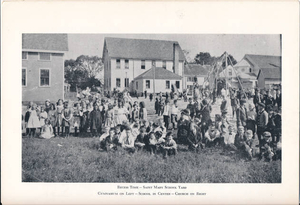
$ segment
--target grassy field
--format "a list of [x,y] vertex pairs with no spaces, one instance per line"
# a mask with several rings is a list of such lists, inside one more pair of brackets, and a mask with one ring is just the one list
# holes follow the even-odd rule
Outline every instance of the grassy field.
[[[122,182],[177,183],[281,183],[281,161],[274,161],[270,163],[256,160],[248,162],[243,160],[242,156],[225,152],[220,148],[207,148],[197,153],[191,152],[184,146],[180,146],[178,154],[164,160],[160,154],[152,156],[144,152],[140,152],[133,154],[127,154],[122,151],[118,151],[114,153],[107,153],[98,151],[99,142],[98,138],[91,138],[71,137],[67,139],[63,138],[55,138],[47,140],[23,138],[22,157],[22,182]],[[153,102],[145,101],[149,109],[150,119],[155,120],[156,116],[152,115],[154,106]],[[183,109],[187,104],[180,101],[179,106]],[[214,106],[215,112],[219,112],[219,104]]]

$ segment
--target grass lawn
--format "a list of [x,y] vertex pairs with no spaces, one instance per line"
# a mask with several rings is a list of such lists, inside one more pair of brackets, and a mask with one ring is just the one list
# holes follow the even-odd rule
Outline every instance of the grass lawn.
[[[134,154],[128,154],[122,151],[118,151],[114,153],[98,152],[99,138],[91,138],[71,137],[67,139],[63,138],[54,138],[46,140],[35,138],[31,139],[27,138],[22,138],[22,182],[99,182],[164,183],[281,183],[281,161],[274,161],[270,163],[256,160],[249,162],[244,161],[242,157],[238,154],[223,153],[222,148],[207,148],[197,153],[191,152],[184,146],[179,146],[179,151],[177,155],[164,159],[160,154],[152,156],[144,152],[138,152]],[[154,102],[149,102],[149,100],[145,100],[149,115],[149,120],[154,120],[158,117],[154,115]],[[220,112],[219,107],[220,102],[213,106],[214,114]],[[187,104],[180,100],[179,107],[184,109]],[[229,117],[233,123],[235,121]],[[139,101],[144,99],[140,97]]]

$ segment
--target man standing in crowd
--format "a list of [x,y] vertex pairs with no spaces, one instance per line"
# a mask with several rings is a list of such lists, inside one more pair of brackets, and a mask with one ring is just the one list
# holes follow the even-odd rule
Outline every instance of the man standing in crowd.
[[237,109],[236,111],[237,123],[237,127],[241,126],[246,127],[247,115],[247,110],[245,106],[246,101],[245,99],[241,99],[240,101],[240,105]]
[[263,136],[262,136],[265,131],[267,127],[268,121],[268,114],[265,110],[265,104],[260,102],[258,104],[258,109],[257,118],[256,123],[257,121],[257,134],[259,142],[260,148],[261,146],[262,140]]

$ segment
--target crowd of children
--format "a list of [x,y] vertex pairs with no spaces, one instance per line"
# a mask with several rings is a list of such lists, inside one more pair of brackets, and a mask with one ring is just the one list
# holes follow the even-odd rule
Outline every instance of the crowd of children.
[[[220,114],[216,114],[214,122],[211,116],[212,109],[211,105],[212,97],[209,93],[203,93],[201,98],[190,99],[186,109],[180,111],[177,104],[178,98],[166,94],[164,98],[161,92],[155,99],[155,114],[162,117],[156,122],[148,121],[148,111],[143,101],[138,102],[133,100],[128,93],[124,92],[121,96],[115,97],[113,103],[97,95],[88,94],[83,96],[77,96],[79,100],[70,105],[68,101],[58,100],[55,104],[46,99],[44,106],[38,106],[31,101],[28,106],[24,118],[27,136],[31,138],[37,136],[47,139],[54,137],[70,137],[70,128],[74,129],[74,135],[100,137],[99,149],[105,151],[114,151],[118,149],[123,149],[131,153],[141,150],[145,150],[152,154],[160,152],[165,156],[177,154],[177,143],[188,145],[189,150],[197,150],[207,147],[222,146],[230,152],[242,152],[249,161],[256,156],[263,158],[269,161],[281,158],[281,94],[278,90],[274,99],[268,92],[266,96],[260,95],[256,89],[253,102],[248,105],[249,109],[245,106],[246,98],[239,98],[232,89],[229,96],[232,109],[232,116],[236,115],[236,125],[237,133],[234,133],[234,125],[229,123],[228,114],[229,104],[224,93],[221,94]],[[255,137],[258,138],[259,143],[255,144]],[[174,131],[178,133],[172,139]]]

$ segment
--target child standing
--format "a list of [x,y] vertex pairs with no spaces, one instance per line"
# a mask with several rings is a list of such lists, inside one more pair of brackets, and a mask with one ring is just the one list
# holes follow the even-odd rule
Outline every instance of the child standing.
[[171,112],[171,120],[173,127],[173,129],[177,129],[177,120],[178,122],[177,118],[179,111],[179,109],[177,105],[177,100],[174,100],[174,104],[172,105]]
[[40,127],[40,132],[42,132],[42,128],[45,124],[45,119],[48,118],[48,115],[46,111],[45,110],[44,106],[41,106],[40,114],[39,115],[40,121],[40,125],[41,129]]
[[142,100],[140,103],[140,109],[139,113],[141,121],[142,120],[147,120],[147,109],[145,108],[145,104]]
[[50,124],[51,124],[53,131],[55,137],[56,135],[56,111],[55,106],[52,102],[50,105],[50,108],[48,112],[48,119],[50,120]]
[[75,105],[74,114],[73,112],[74,122],[73,120],[74,126],[74,135],[77,136],[78,136],[78,131],[80,127],[80,116],[81,108],[79,103],[76,103]]
[[108,104],[108,109],[105,114],[105,127],[114,127],[115,125],[114,116],[114,112],[113,107],[111,103]]
[[62,120],[63,118],[62,127],[66,128],[65,129],[65,133],[67,139],[68,138],[70,133],[70,128],[72,125],[73,112],[71,108],[69,108],[69,103],[70,102],[66,101],[64,103],[64,108],[62,112]]
[[29,138],[30,128],[28,128],[28,123],[29,119],[32,109],[33,102],[30,102],[27,108],[27,110],[25,114],[25,120],[24,118],[25,122],[26,132],[26,136],[28,136]]
[[62,99],[59,99],[57,103],[57,105],[56,112],[57,110],[56,116],[56,120],[57,134],[59,137],[60,129],[61,127],[61,135],[63,135],[62,120],[62,112],[64,108],[63,106],[63,102]]
[[30,116],[28,120],[28,127],[30,130],[30,137],[35,137],[37,127],[38,128],[40,128],[40,122],[36,111],[37,107],[36,103],[35,105],[34,103],[31,108]]
[[101,111],[100,111],[98,106],[97,103],[94,103],[94,107],[93,111],[90,114],[90,129],[92,133],[93,137],[96,137],[96,133],[100,138],[100,136],[102,129],[102,118]]

